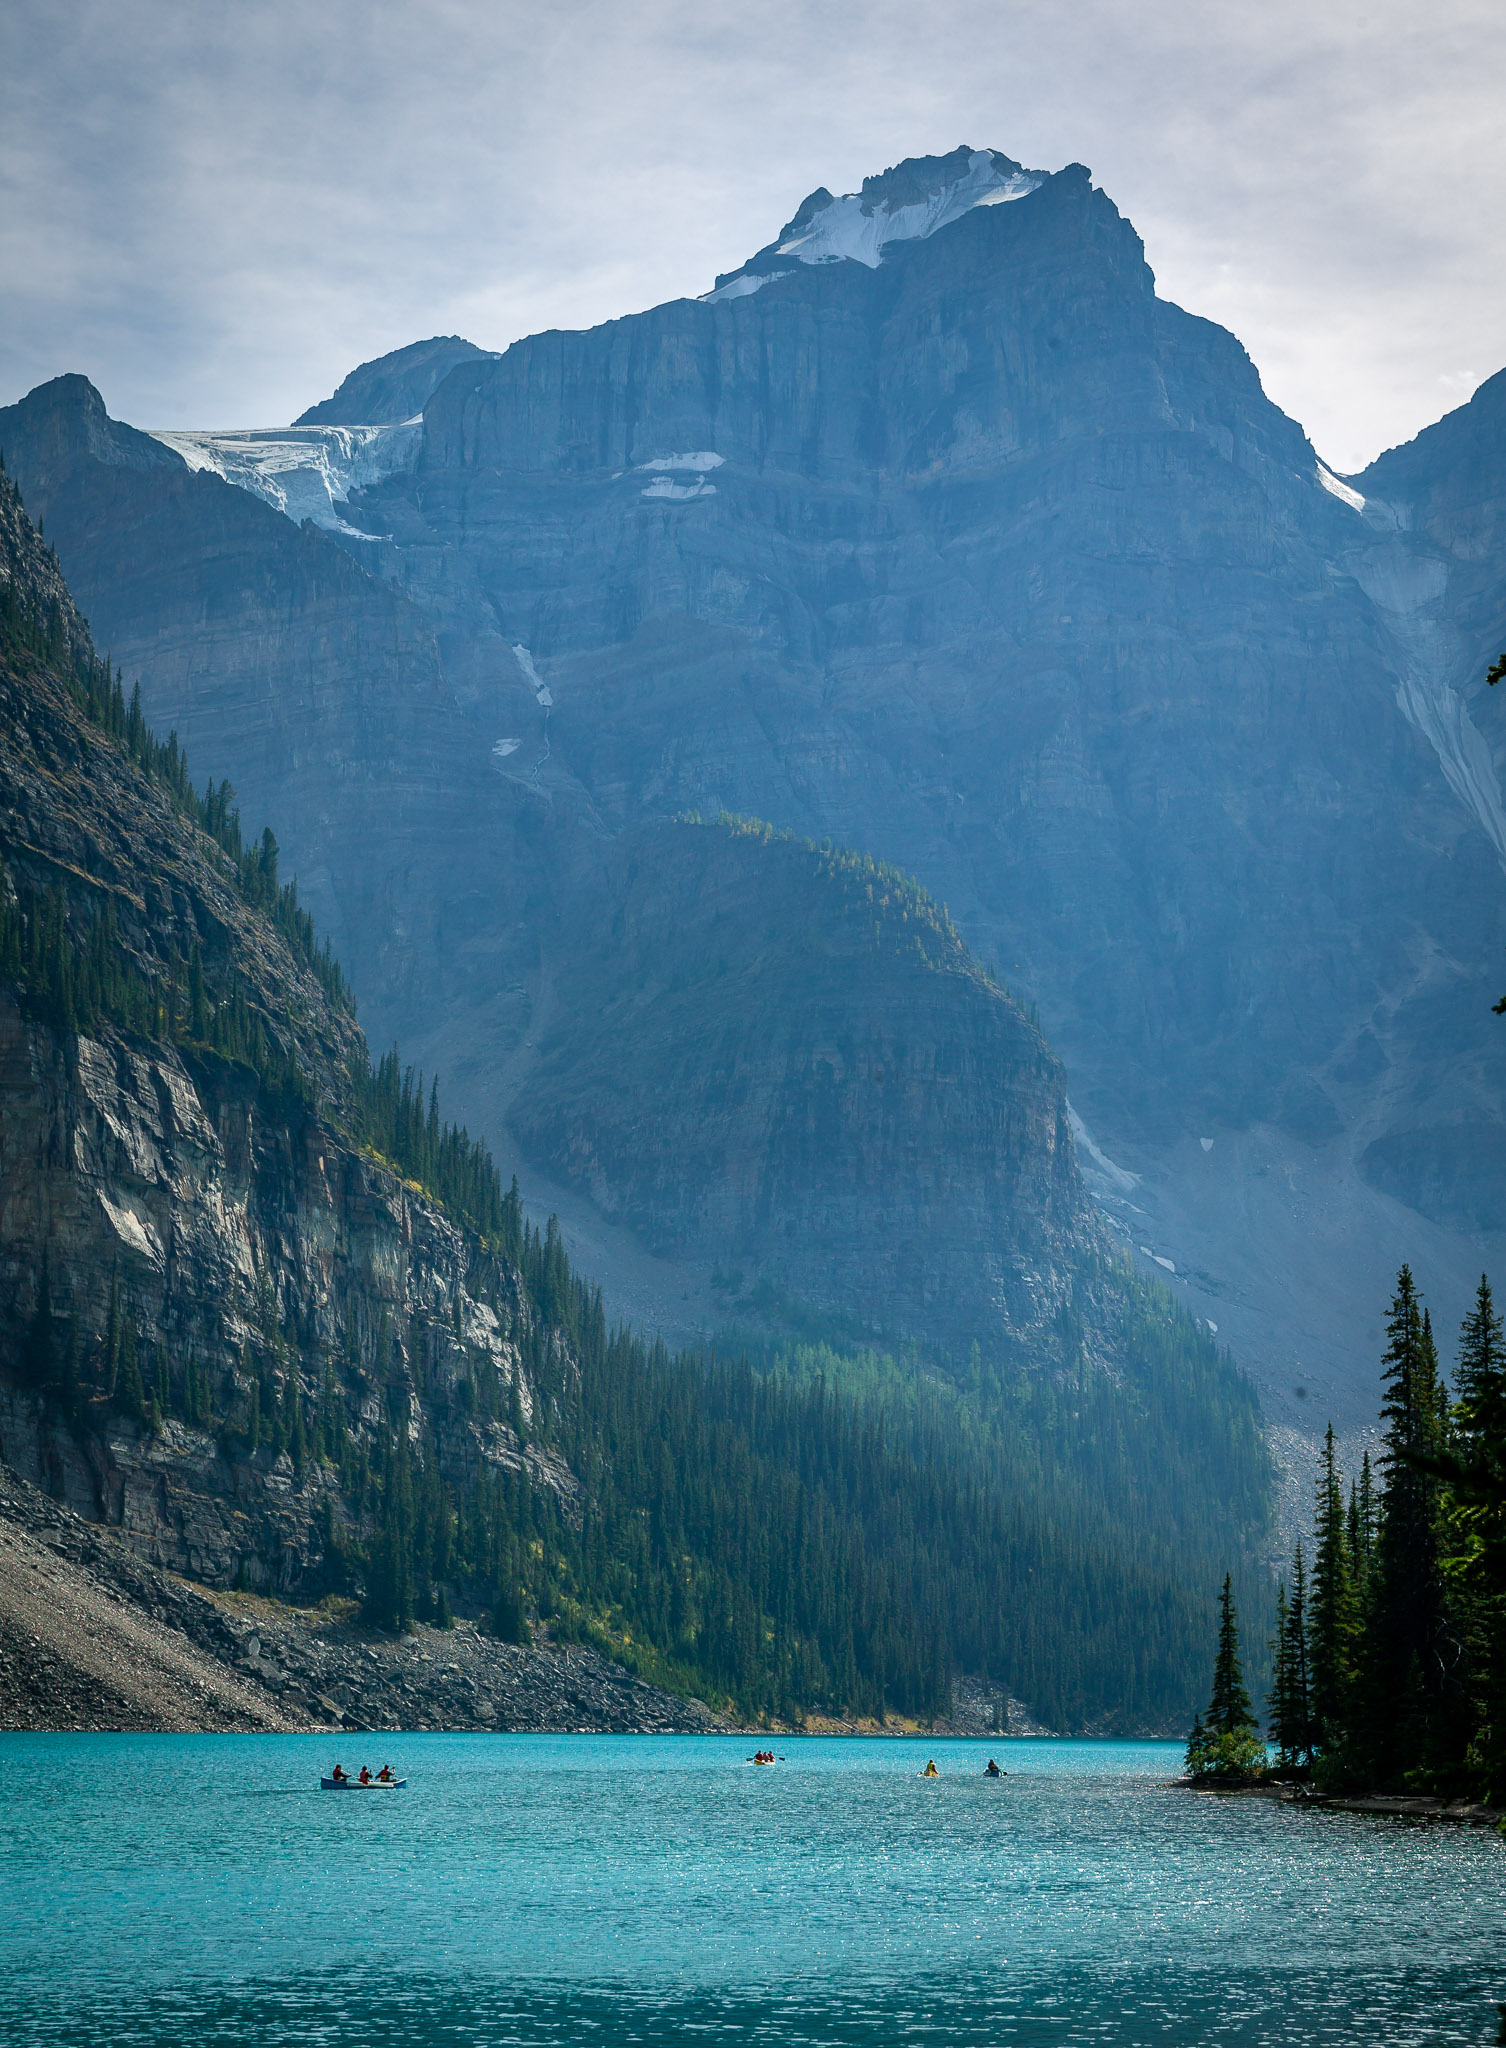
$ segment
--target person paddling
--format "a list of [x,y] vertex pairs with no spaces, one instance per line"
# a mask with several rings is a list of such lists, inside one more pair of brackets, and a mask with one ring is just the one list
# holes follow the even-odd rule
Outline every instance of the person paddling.
[[347,1777],[341,1765],[337,1763],[333,1768],[332,1781],[337,1784],[344,1784],[349,1782]]
[[363,1765],[359,1774],[359,1783],[364,1786],[370,1784],[371,1780],[371,1775],[368,1767]]
[[392,1781],[394,1775],[391,1766],[384,1765],[377,1775],[378,1777],[378,1782],[387,1783]]
[[921,1776],[928,1778],[937,1777],[939,1774],[934,1759],[928,1761],[926,1766]]
[[1000,1768],[995,1760],[990,1758],[983,1774],[992,1778],[996,1778],[1006,1775]]

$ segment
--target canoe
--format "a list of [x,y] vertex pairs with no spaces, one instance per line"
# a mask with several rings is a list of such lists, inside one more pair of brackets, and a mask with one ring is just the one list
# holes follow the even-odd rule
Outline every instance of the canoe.
[[403,1788],[407,1782],[406,1778],[384,1780],[372,1779],[365,1783],[353,1778],[336,1779],[323,1776],[320,1781],[321,1789],[334,1790],[348,1789],[362,1791],[377,1789],[390,1790]]

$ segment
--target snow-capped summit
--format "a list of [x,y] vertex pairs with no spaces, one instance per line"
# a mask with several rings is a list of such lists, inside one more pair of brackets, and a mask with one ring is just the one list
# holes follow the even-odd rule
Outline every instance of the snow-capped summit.
[[889,243],[927,238],[975,208],[1024,198],[1039,187],[1047,174],[1030,171],[998,152],[971,149],[965,145],[945,156],[908,159],[879,176],[867,178],[859,192],[835,197],[823,187],[810,194],[776,240],[737,271],[720,278],[710,298],[743,297],[791,267],[791,263],[813,264],[852,260],[877,268]]

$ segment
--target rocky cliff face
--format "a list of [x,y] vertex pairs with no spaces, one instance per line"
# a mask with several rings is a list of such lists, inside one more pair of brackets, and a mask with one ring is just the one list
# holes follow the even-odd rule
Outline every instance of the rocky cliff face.
[[[520,1470],[523,1455],[510,1429],[462,1414],[460,1390],[479,1369],[531,1402],[515,1339],[528,1320],[502,1269],[478,1261],[464,1238],[385,1169],[354,1153],[315,1118],[290,1123],[245,1070],[151,1048],[113,1031],[65,1040],[0,1002],[0,1059],[6,1187],[0,1238],[8,1311],[0,1343],[12,1360],[24,1352],[46,1246],[52,1312],[79,1341],[81,1370],[95,1381],[112,1311],[131,1326],[146,1388],[156,1390],[160,1344],[175,1383],[190,1365],[207,1375],[228,1415],[296,1389],[308,1403],[323,1398],[323,1360],[340,1356],[340,1410],[374,1426],[388,1403],[438,1399],[445,1477],[462,1488],[481,1464]],[[244,1584],[289,1593],[339,1582],[326,1552],[326,1501],[347,1538],[357,1538],[331,1470],[296,1467],[287,1449],[248,1450],[217,1429],[101,1411],[97,1426],[80,1431],[27,1384],[0,1382],[0,1459],[81,1514],[122,1528],[141,1557],[214,1585]],[[568,1489],[569,1475],[532,1459],[537,1478]]]
[[1393,977],[1437,899],[1439,855],[1495,909],[1475,915],[1482,952],[1500,917],[1492,848],[1454,804],[1428,745],[1397,711],[1398,648],[1340,559],[1368,536],[1357,514],[1322,485],[1313,449],[1269,403],[1233,338],[1158,301],[1137,237],[1077,167],[1012,203],[975,209],[928,239],[888,244],[877,268],[853,260],[790,266],[745,297],[676,303],[586,334],[544,336],[448,378],[429,406],[419,478],[383,492],[401,541],[416,510],[427,532],[450,536],[491,607],[544,664],[555,700],[552,755],[622,816],[673,802],[744,810],[896,858],[947,899],[976,943],[1039,992],[1088,1114],[1123,1141],[1262,1120],[1310,1141],[1333,1135],[1350,1105],[1337,1077],[1362,1015],[1430,1000]]
[[[1354,572],[1384,613],[1403,652],[1397,687],[1398,707],[1432,745],[1444,778],[1460,807],[1502,862],[1506,862],[1506,700],[1484,680],[1506,643],[1506,376],[1506,371],[1488,380],[1469,402],[1403,448],[1390,451],[1352,482],[1371,536]],[[1474,1232],[1498,1231],[1506,1211],[1506,1127],[1501,1086],[1503,1048],[1499,1029],[1464,1052],[1472,1088],[1425,1087],[1368,1146],[1361,1164],[1373,1183],[1416,1203],[1425,1213]],[[1502,979],[1499,953],[1486,959],[1486,975]],[[1488,896],[1498,899],[1499,881],[1491,876]]]
[[[144,683],[153,711],[276,817],[376,1016],[443,1060],[495,1132],[510,1115],[537,1134],[527,1092],[552,976],[571,972],[565,877],[606,862],[609,835],[687,809],[755,815],[900,862],[949,905],[973,951],[1037,1000],[1092,1140],[1091,1178],[1112,1215],[1291,1405],[1295,1388],[1368,1414],[1379,1302],[1402,1256],[1431,1273],[1440,1314],[1500,1246],[1480,1176],[1501,1126],[1492,969],[1506,943],[1491,713],[1472,694],[1500,600],[1484,518],[1489,470],[1477,453],[1490,398],[1350,488],[1328,474],[1230,335],[1159,300],[1137,235],[1079,165],[1046,177],[986,151],[912,162],[850,198],[814,194],[770,247],[709,296],[459,364],[431,395],[414,464],[352,498],[344,547],[366,574],[352,617],[424,622],[441,678],[424,721],[367,720],[329,599],[299,598],[263,538],[229,566],[192,517],[151,531],[169,571],[144,588],[126,573],[155,480],[102,467],[85,433],[66,478],[33,462],[35,393],[0,428],[96,618]],[[371,846],[389,791],[399,846]],[[370,804],[328,795],[316,759]],[[234,643],[206,623],[206,608],[236,619]],[[395,705],[410,657],[388,662]]]
[[[143,1557],[213,1583],[316,1588],[330,1577],[329,1537],[360,1536],[332,1469],[257,1439],[246,1418],[332,1401],[343,1431],[374,1443],[390,1417],[425,1410],[438,1424],[441,1462],[460,1485],[481,1465],[518,1470],[525,1459],[514,1432],[463,1400],[479,1374],[529,1413],[533,1398],[517,1347],[532,1318],[515,1277],[384,1164],[356,1150],[324,1113],[341,1107],[357,1028],[278,930],[243,898],[231,860],[190,822],[168,792],[88,724],[68,690],[58,655],[88,656],[88,635],[6,486],[0,486],[0,551],[20,619],[0,660],[0,847],[6,915],[28,904],[27,947],[43,924],[60,935],[111,933],[111,970],[163,991],[200,974],[206,1007],[237,1003],[267,1031],[272,1062],[230,1056],[157,1020],[132,1029],[103,1014],[84,1032],[40,1011],[0,970],[0,1459],[87,1515],[120,1525]],[[52,1317],[50,1385],[27,1367],[44,1298]],[[569,1475],[533,1453],[528,1462],[541,1484],[569,1489]],[[194,1385],[212,1392],[216,1427],[194,1419]],[[142,1398],[121,1399],[133,1353]],[[293,1063],[302,1085],[291,1089],[277,1058]],[[28,644],[52,627],[51,657]]]

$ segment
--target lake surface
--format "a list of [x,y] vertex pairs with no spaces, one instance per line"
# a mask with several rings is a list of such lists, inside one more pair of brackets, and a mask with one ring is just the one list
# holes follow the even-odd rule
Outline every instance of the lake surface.
[[[1506,1843],[1489,1831],[1293,1811],[1267,1801],[1206,1799],[1164,1789],[1181,1750],[1161,1743],[782,1741],[782,1766],[747,1768],[748,1738],[421,1735],[366,1738],[0,1735],[0,2035],[7,2047],[130,2048],[614,2048],[614,2044],[864,2048],[893,2044],[1149,2048],[1493,2042],[1506,1982]],[[390,1760],[411,1782],[395,1794],[320,1794],[316,1779],[338,1758],[349,1771]],[[978,1776],[991,1747],[1010,1775],[999,1783]],[[943,1775],[916,1777],[929,1753]]]

